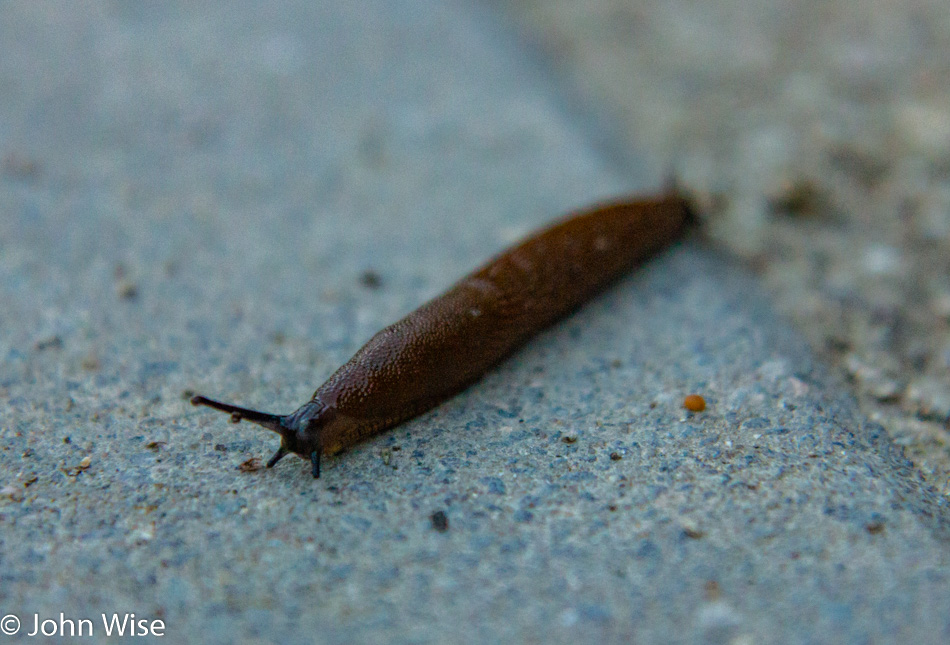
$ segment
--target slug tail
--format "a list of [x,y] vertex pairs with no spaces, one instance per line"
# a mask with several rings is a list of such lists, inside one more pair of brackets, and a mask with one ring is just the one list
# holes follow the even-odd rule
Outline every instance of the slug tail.
[[683,183],[678,177],[674,168],[671,166],[667,171],[663,185],[663,191],[661,194],[665,199],[677,202],[683,210],[684,219],[688,227],[695,227],[700,225],[702,221],[699,213],[697,207],[695,194],[685,188]]

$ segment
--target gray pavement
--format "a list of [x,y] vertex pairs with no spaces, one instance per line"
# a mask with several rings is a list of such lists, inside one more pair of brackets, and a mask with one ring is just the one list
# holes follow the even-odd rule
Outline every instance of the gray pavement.
[[[529,642],[946,642],[950,637],[950,518],[945,499],[929,491],[880,429],[859,416],[852,400],[775,314],[750,275],[693,239],[679,246],[537,339],[478,385],[419,419],[327,461],[317,483],[302,460],[288,458],[272,470],[241,471],[240,464],[274,450],[274,436],[186,404],[193,391],[276,412],[292,411],[375,331],[421,304],[497,250],[556,214],[605,196],[651,187],[646,173],[625,172],[600,155],[495,16],[482,6],[453,2],[225,3],[209,5],[5,2],[0,36],[0,616],[15,614],[29,632],[35,616],[94,620],[94,641],[106,641],[101,614],[162,620],[171,642]],[[701,414],[687,414],[680,402],[690,392],[703,393],[710,406]],[[444,511],[449,528],[437,531],[430,516]],[[380,275],[377,289],[360,279],[367,270]]]

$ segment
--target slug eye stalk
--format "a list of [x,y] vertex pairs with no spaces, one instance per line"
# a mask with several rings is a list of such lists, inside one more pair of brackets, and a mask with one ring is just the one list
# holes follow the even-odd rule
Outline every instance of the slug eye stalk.
[[232,423],[237,423],[244,419],[251,422],[283,435],[287,429],[284,423],[286,417],[253,410],[217,401],[199,395],[191,398],[190,403],[196,406],[203,405],[230,414]]

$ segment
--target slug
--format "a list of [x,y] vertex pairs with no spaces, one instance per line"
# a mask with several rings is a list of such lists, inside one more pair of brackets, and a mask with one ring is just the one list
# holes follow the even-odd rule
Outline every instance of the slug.
[[377,333],[315,392],[311,400],[289,415],[275,415],[239,407],[196,395],[190,402],[230,413],[233,424],[245,419],[275,432],[281,436],[280,446],[266,464],[269,469],[290,452],[310,460],[314,479],[320,476],[320,459],[418,415],[468,387],[534,335],[581,305],[613,280],[681,237],[695,217],[688,202],[675,188],[659,196],[604,204],[572,214],[537,232],[501,254],[401,320]]

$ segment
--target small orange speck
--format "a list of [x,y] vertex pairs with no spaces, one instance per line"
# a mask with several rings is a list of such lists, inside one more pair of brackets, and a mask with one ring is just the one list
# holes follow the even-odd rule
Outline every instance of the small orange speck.
[[705,409],[706,405],[705,399],[701,396],[697,394],[690,394],[685,397],[683,404],[686,409],[692,412],[701,412]]

